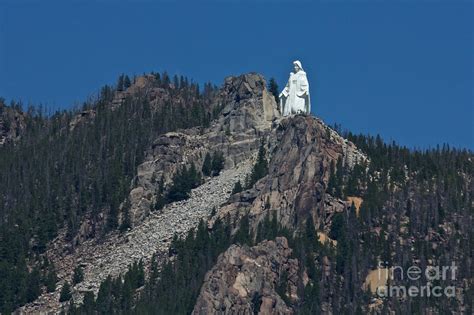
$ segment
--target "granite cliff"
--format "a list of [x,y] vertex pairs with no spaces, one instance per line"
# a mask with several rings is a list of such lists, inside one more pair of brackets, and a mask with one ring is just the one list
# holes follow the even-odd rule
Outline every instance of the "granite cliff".
[[254,313],[267,314],[294,314],[277,292],[283,274],[288,274],[288,285],[284,289],[292,299],[297,300],[297,282],[298,264],[297,260],[291,258],[291,250],[288,246],[287,240],[283,237],[279,237],[274,240],[263,242],[252,247],[233,245],[223,254],[219,258],[216,264],[205,278],[200,295],[193,310],[193,314],[250,314]]

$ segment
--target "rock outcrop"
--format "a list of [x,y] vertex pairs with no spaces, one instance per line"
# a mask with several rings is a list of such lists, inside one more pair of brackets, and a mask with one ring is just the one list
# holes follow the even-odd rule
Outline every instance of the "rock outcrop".
[[[201,291],[192,313],[196,315],[215,314],[293,314],[293,310],[285,304],[284,299],[288,298],[294,300],[298,299],[296,291],[298,264],[297,260],[290,258],[292,250],[288,246],[287,238],[279,237],[274,240],[264,241],[253,247],[233,245],[224,253],[220,255],[216,264],[206,275]],[[283,284],[287,285],[285,289],[278,289]],[[284,293],[285,297],[279,296]]]
[[164,134],[155,140],[151,148],[147,151],[145,160],[138,168],[134,186],[130,194],[132,224],[138,224],[149,214],[150,208],[156,200],[157,181],[162,181],[166,187],[170,184],[173,176],[181,166],[194,164],[199,170],[202,166],[206,152],[222,151],[226,159],[225,164],[226,170],[255,155],[261,139],[270,133],[273,120],[279,117],[276,102],[267,90],[264,78],[257,74],[246,74],[236,77],[229,77],[225,79],[224,85],[217,97],[217,103],[223,107],[221,114],[218,119],[213,122],[209,128],[194,128]]
[[276,212],[279,223],[296,231],[306,220],[311,215],[317,227],[324,228],[325,224],[333,213],[342,211],[347,205],[325,193],[330,174],[330,165],[332,161],[336,162],[338,158],[342,158],[343,163],[349,167],[353,167],[355,163],[361,163],[369,160],[353,144],[340,136],[326,125],[319,119],[312,116],[297,115],[283,118],[274,121],[272,132],[268,137],[269,165],[269,172],[267,176],[259,181],[253,188],[232,197],[219,214],[223,216],[230,212],[232,216],[248,213],[255,229],[260,221],[272,211]]

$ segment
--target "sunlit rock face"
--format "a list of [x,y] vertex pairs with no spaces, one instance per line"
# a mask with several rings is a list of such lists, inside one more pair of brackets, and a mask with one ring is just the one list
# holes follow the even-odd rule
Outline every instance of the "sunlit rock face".
[[206,275],[201,291],[194,308],[192,315],[219,314],[264,314],[278,314],[287,315],[294,314],[293,310],[287,306],[277,289],[278,284],[282,275],[288,275],[288,285],[284,294],[293,302],[297,302],[300,298],[297,294],[297,277],[299,270],[298,261],[290,256],[292,251],[286,238],[278,236],[275,240],[264,241],[252,247],[236,245],[232,245],[227,251],[220,255],[216,264]]

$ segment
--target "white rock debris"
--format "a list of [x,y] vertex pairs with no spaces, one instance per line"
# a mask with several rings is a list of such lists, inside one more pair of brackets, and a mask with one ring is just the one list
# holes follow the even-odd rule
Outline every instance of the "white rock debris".
[[214,208],[218,209],[230,196],[234,185],[239,179],[242,183],[254,164],[250,159],[239,163],[236,167],[222,171],[219,176],[213,177],[197,188],[193,189],[189,199],[169,204],[159,213],[151,213],[142,224],[138,225],[130,231],[120,235],[116,234],[109,237],[102,243],[98,244],[92,241],[85,242],[79,246],[73,254],[56,258],[61,261],[53,261],[58,268],[58,275],[60,282],[55,292],[42,294],[35,302],[26,305],[18,310],[22,314],[47,314],[60,312],[62,304],[58,302],[60,289],[66,279],[70,281],[72,269],[70,265],[75,263],[82,266],[84,271],[84,280],[73,288],[73,300],[77,303],[82,301],[83,293],[87,291],[92,291],[97,294],[101,282],[109,276],[115,277],[127,271],[129,265],[142,259],[147,266],[151,260],[152,256],[156,253],[160,255],[166,255],[171,241],[174,235],[184,236],[191,229],[197,227],[200,220],[208,218]]

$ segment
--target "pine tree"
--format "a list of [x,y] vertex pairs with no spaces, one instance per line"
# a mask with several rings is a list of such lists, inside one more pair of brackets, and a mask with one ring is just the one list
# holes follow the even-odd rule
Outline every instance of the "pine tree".
[[121,74],[118,79],[117,86],[117,91],[123,91],[124,89],[124,76],[125,75]]
[[163,72],[162,77],[162,87],[164,88],[168,88],[170,84],[170,78],[167,72],[165,72],[167,71]]
[[235,236],[235,238],[234,242],[242,245],[244,244],[251,245],[252,237],[250,231],[250,225],[248,213],[241,218],[240,222],[240,226]]
[[232,195],[233,194],[239,193],[243,191],[243,188],[241,184],[240,180],[236,182],[232,191]]
[[212,159],[211,168],[212,170],[211,175],[213,176],[217,176],[221,173],[220,172],[224,167],[225,159],[223,153],[220,151],[216,151],[213,155]]
[[336,213],[333,217],[332,222],[331,229],[329,233],[329,237],[334,240],[339,240],[342,236],[344,233],[345,228],[344,215],[341,213]]
[[80,309],[80,313],[83,314],[90,315],[95,314],[94,312],[95,304],[95,300],[94,293],[91,291],[87,291],[84,295],[82,307],[81,305]]
[[202,172],[204,176],[210,176],[212,171],[212,161],[211,156],[209,152],[207,152],[205,156],[202,168]]
[[158,193],[160,194],[157,194],[155,203],[154,204],[154,211],[158,211],[162,210],[166,203],[166,201],[162,194],[163,193]]
[[128,89],[131,85],[131,82],[129,77],[127,76],[129,75],[125,75],[124,79],[123,80],[123,88],[124,90]]
[[61,290],[60,295],[59,302],[63,302],[68,301],[72,298],[70,284],[66,281],[63,286]]
[[278,105],[279,101],[279,89],[276,80],[272,77],[269,82],[268,87],[269,92],[273,95]]
[[131,205],[129,200],[128,197],[125,201],[123,208],[123,216],[121,224],[119,229],[120,229],[121,232],[123,232],[129,229],[131,226],[130,209]]
[[77,266],[74,270],[73,279],[73,283],[74,285],[79,283],[83,281],[84,277],[84,274],[82,268],[79,266]]
[[201,173],[197,171],[197,170],[194,163],[191,163],[190,170],[189,168],[188,174],[189,180],[191,183],[191,188],[195,188],[199,186],[202,182]]
[[177,75],[175,74],[173,77],[173,84],[176,89],[179,89],[180,88],[179,79]]
[[55,267],[50,267],[46,276],[46,278],[44,282],[46,287],[47,292],[54,292],[56,288],[57,276],[56,272],[54,268]]
[[188,198],[192,188],[196,187],[197,185],[196,181],[199,180],[200,182],[200,176],[198,176],[196,170],[194,169],[195,174],[190,176],[190,172],[193,168],[187,169],[184,165],[175,175],[173,178],[173,182],[168,192],[167,201],[172,202],[177,201],[184,200]]
[[268,163],[266,159],[266,152],[263,141],[262,141],[260,145],[256,163],[255,164],[252,170],[250,177],[248,178],[248,182],[246,183],[246,187],[247,189],[252,187],[258,180],[262,178],[268,174]]
[[118,203],[114,200],[113,200],[110,206],[109,212],[107,218],[107,230],[109,231],[114,230],[117,228],[118,224]]
[[40,292],[40,274],[38,269],[34,268],[30,274],[28,276],[27,283],[26,300],[27,302],[31,302],[33,301],[39,296]]

